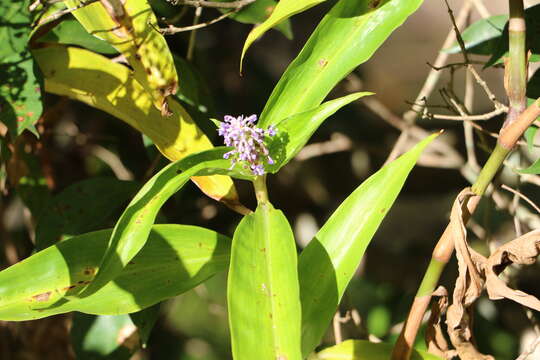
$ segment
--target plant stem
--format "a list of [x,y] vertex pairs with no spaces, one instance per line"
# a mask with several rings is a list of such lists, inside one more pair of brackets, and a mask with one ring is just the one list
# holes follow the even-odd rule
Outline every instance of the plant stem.
[[253,181],[253,183],[257,200],[258,204],[264,204],[269,202],[267,189],[266,184],[266,175],[261,175],[263,176],[257,176]]
[[[431,294],[434,290],[445,266],[451,258],[454,249],[454,245],[450,227],[448,226],[438,242],[433,252],[432,257],[415,298],[401,334],[397,341],[392,354],[392,360],[406,360],[410,358],[413,344],[425,313],[431,299]],[[483,195],[507,156],[519,138],[540,114],[540,105],[538,99],[510,125],[502,129],[497,145],[479,175],[471,190],[478,196],[470,198],[467,205],[469,213],[464,215],[463,221],[466,223],[475,210],[481,195]]]
[[504,126],[514,121],[526,108],[526,99],[525,95],[526,91],[527,74],[526,57],[526,29],[523,0],[509,0],[509,10],[510,14],[509,25],[509,58],[507,62],[506,81],[505,85],[509,101],[509,113]]

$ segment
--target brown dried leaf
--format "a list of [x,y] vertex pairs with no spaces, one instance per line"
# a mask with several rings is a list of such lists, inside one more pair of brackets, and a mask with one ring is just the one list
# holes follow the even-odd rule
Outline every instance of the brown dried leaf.
[[469,247],[466,239],[467,233],[464,221],[464,216],[470,216],[466,211],[469,198],[476,195],[467,188],[462,191],[457,197],[453,205],[451,214],[450,223],[451,235],[454,241],[458,263],[458,270],[459,274],[456,280],[453,296],[453,302],[448,309],[447,314],[447,330],[450,337],[451,341],[462,360],[493,360],[491,356],[482,354],[475,348],[472,330],[472,308],[469,308],[480,295],[484,286],[484,269],[486,258]]
[[499,247],[487,260],[485,268],[486,282],[487,291],[490,299],[495,300],[505,298],[510,299],[534,310],[540,311],[540,299],[521,291],[512,289],[505,284],[498,276],[507,266],[513,263],[516,264],[530,265],[535,263],[537,258],[540,254],[540,230],[534,230]]
[[447,318],[448,327],[456,328],[460,325],[462,317],[464,316],[464,309],[472,304],[478,297],[482,291],[484,283],[482,276],[485,258],[469,247],[466,239],[467,231],[463,219],[463,209],[466,205],[468,198],[476,195],[467,188],[462,191],[457,197],[453,205],[450,220],[450,226],[455,246],[459,274],[455,284],[453,295],[453,302]]
[[440,285],[432,294],[432,297],[439,297],[438,301],[432,302],[431,309],[431,314],[427,324],[425,335],[425,340],[428,347],[428,352],[435,355],[446,359],[450,359],[456,355],[454,350],[450,350],[442,329],[442,315],[445,314],[448,306],[448,293],[447,289]]

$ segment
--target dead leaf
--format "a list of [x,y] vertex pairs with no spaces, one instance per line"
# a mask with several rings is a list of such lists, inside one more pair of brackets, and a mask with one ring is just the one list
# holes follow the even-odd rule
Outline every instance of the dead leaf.
[[535,263],[537,258],[540,254],[540,230],[534,230],[505,244],[497,249],[487,260],[485,270],[487,291],[490,299],[495,300],[506,298],[512,300],[537,311],[540,311],[540,299],[521,291],[512,289],[505,284],[498,276],[505,268],[513,263],[515,264],[530,265]]
[[450,220],[450,227],[451,235],[454,241],[458,263],[458,278],[456,279],[452,302],[447,311],[447,330],[452,343],[462,360],[494,360],[491,356],[482,354],[476,349],[472,329],[472,305],[480,295],[484,286],[484,269],[486,258],[469,247],[467,240],[467,232],[464,221],[464,216],[469,216],[464,210],[470,197],[477,196],[467,187],[457,197],[453,205]]
[[450,359],[457,355],[456,350],[450,350],[442,329],[442,317],[446,312],[448,305],[448,292],[446,288],[440,285],[432,294],[432,297],[439,297],[438,301],[432,303],[431,310],[431,314],[427,324],[425,335],[425,340],[428,348],[428,352],[445,359]]

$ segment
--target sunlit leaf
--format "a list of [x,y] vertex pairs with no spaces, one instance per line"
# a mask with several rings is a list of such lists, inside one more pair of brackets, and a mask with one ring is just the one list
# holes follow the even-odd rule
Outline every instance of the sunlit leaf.
[[[168,96],[175,93],[178,86],[178,79],[170,50],[164,38],[157,30],[157,20],[150,6],[146,0],[132,0],[126,1],[112,0],[94,2],[73,12],[75,17],[89,33],[107,42],[123,54],[134,71],[134,76],[137,80],[151,95],[154,104],[162,113],[167,110]],[[65,4],[70,8],[81,4],[85,0],[65,0]]]
[[[35,57],[44,74],[46,91],[81,101],[107,112],[125,122],[149,137],[163,154],[170,160],[179,160],[190,154],[212,148],[212,145],[178,101],[171,99],[170,104],[171,116],[165,118],[152,104],[152,98],[134,78],[127,67],[112,61],[101,55],[79,48],[59,46],[52,46],[34,50]],[[238,203],[238,198],[231,179],[220,175],[209,178],[194,180],[209,197],[232,204]]]
[[233,357],[238,360],[246,359],[300,359],[300,307],[297,268],[297,258],[295,242],[289,223],[281,211],[274,209],[270,203],[258,205],[255,213],[245,216],[236,229],[233,240],[227,292]]
[[[393,346],[392,344],[382,343],[373,343],[366,340],[347,340],[337,345],[324,349],[315,356],[310,358],[309,360],[387,360],[391,358]],[[410,359],[413,360],[442,360],[442,359],[425,351],[421,351],[413,350]]]
[[191,177],[220,174],[230,175],[245,179],[252,179],[252,174],[243,174],[238,166],[232,170],[230,161],[222,158],[228,148],[215,148],[215,149],[193,155],[177,162],[170,164],[147,181],[131,201],[114,227],[109,244],[96,276],[86,291],[86,296],[96,291],[120,274],[129,262],[140,250],[146,242],[157,215],[163,204],[175,193],[184,186]]
[[240,72],[242,69],[242,64],[244,56],[247,50],[253,42],[271,28],[277,25],[292,16],[308,9],[326,0],[280,0],[273,10],[269,18],[265,20],[262,24],[254,28],[249,34],[244,44],[241,56],[240,65]]
[[344,293],[366,250],[375,233],[397,197],[407,177],[423,150],[438,134],[434,134],[422,141],[408,152],[382,168],[366,180],[350,195],[341,204],[302,252],[299,259],[299,276],[302,307],[302,352],[305,357],[318,345],[328,326]]
[[261,115],[261,120],[267,125],[276,124],[280,121],[292,115],[312,109],[319,105],[338,82],[359,65],[368,60],[379,47],[400,24],[421,5],[422,0],[400,0],[384,1],[362,0],[340,0],[330,11],[319,24],[294,61],[290,64],[274,89]]
[[230,239],[210,230],[192,226],[178,225],[154,225],[149,235],[149,241],[116,278],[93,295],[83,298],[79,296],[83,288],[92,281],[105,253],[112,230],[104,230],[73,237],[48,248],[0,272],[0,320],[19,321],[35,319],[72,311],[103,315],[115,315],[135,312],[177,295],[190,289],[228,266],[230,247]]
[[[283,120],[277,124],[277,134],[269,146],[270,154],[275,161],[275,165],[267,165],[266,167],[269,172],[275,173],[283,166],[289,162],[303,147],[322,123],[329,117],[342,107],[364,96],[373,94],[365,91],[360,93],[356,93],[324,103],[314,109],[294,115]],[[259,126],[265,127],[264,122]]]

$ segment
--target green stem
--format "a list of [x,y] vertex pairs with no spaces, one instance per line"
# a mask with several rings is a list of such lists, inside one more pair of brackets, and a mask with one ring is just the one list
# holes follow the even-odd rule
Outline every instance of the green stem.
[[526,41],[526,27],[524,13],[524,7],[523,0],[509,0],[509,7],[510,16],[509,23],[509,55],[507,77],[507,93],[509,101],[509,112],[506,124],[513,122],[526,107],[526,99],[525,94],[526,90],[527,76]]
[[483,167],[477,179],[471,188],[472,192],[473,192],[477,195],[482,196],[485,192],[487,188],[492,181],[495,175],[499,169],[502,165],[504,160],[511,150],[504,147],[497,143],[495,148],[485,165]]
[[257,176],[253,181],[253,183],[257,200],[258,204],[264,204],[269,202],[267,189],[266,184],[266,175],[261,175],[263,176]]

